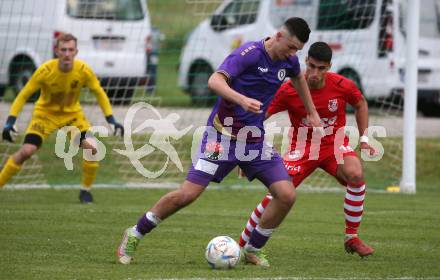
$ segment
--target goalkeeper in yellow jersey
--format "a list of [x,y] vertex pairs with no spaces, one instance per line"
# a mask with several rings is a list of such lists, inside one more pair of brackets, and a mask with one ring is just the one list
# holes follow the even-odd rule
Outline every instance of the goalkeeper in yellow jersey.
[[[123,136],[124,130],[123,126],[116,121],[112,114],[112,109],[108,98],[91,68],[85,62],[74,59],[78,52],[77,45],[77,39],[71,34],[62,34],[57,39],[55,50],[58,58],[47,61],[38,68],[12,104],[2,135],[3,140],[13,142],[16,134],[15,123],[16,119],[28,98],[40,88],[40,96],[35,105],[31,121],[26,131],[24,142],[20,149],[9,158],[0,173],[0,188],[4,186],[12,176],[18,173],[23,163],[28,159],[38,150],[42,143],[52,132],[65,126],[72,126],[77,127],[81,134],[71,136],[79,138],[79,147],[92,150],[92,154],[96,154],[97,150],[96,140],[86,134],[90,125],[83,112],[79,102],[81,89],[86,86],[94,93],[107,121],[114,129],[114,134]],[[98,162],[84,160],[82,165],[83,171],[82,186],[79,197],[82,203],[90,203],[94,201],[90,191],[91,186],[96,176],[98,166]]]

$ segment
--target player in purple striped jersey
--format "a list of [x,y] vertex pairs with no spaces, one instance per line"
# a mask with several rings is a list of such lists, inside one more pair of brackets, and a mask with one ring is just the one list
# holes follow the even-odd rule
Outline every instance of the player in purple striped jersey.
[[296,88],[304,103],[310,123],[315,127],[320,127],[320,118],[314,106],[305,80],[301,72],[296,52],[302,48],[309,38],[310,30],[306,22],[300,18],[290,18],[284,24],[272,37],[259,41],[247,43],[233,51],[210,78],[208,85],[219,97],[217,102],[208,120],[206,131],[202,139],[200,150],[196,156],[185,180],[179,189],[166,194],[149,210],[141,217],[136,225],[127,229],[117,252],[119,261],[124,264],[130,263],[140,239],[154,228],[164,219],[196,200],[210,182],[220,182],[233,169],[238,165],[250,180],[257,178],[265,185],[274,197],[261,218],[259,226],[253,233],[244,251],[246,261],[256,265],[269,266],[268,262],[260,250],[265,244],[274,230],[282,221],[294,203],[296,194],[280,156],[268,145],[264,142],[264,131],[263,122],[266,111],[275,93],[286,77],[290,77],[292,84]]

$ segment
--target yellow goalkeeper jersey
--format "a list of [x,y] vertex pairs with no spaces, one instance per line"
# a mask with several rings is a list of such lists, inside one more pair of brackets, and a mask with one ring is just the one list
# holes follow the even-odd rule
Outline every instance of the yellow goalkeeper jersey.
[[27,100],[34,92],[40,89],[40,96],[35,105],[35,109],[46,111],[50,113],[63,112],[77,112],[82,110],[79,101],[82,87],[87,87],[95,94],[97,101],[105,116],[112,115],[112,109],[108,98],[92,69],[84,62],[75,58],[73,68],[70,72],[65,73],[59,70],[58,65],[58,59],[52,59],[41,65],[34,73],[31,78],[20,92],[13,103],[10,110],[10,115],[14,116],[18,116]]

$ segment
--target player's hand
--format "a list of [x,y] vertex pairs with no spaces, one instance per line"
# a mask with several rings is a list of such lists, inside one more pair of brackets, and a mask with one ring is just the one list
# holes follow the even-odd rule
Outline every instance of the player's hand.
[[245,110],[245,111],[254,113],[259,114],[263,112],[261,108],[262,104],[261,102],[255,99],[247,97],[244,96],[239,105]]
[[377,151],[371,146],[368,143],[364,142],[360,142],[360,150],[365,154],[370,157],[373,157],[377,155]]
[[113,131],[113,135],[117,136],[121,136],[122,138],[124,135],[124,131],[125,133],[123,125],[119,124],[121,123],[116,122],[111,124],[110,125]]
[[314,132],[315,130],[317,131],[323,136],[325,136],[325,132],[321,122],[321,120],[318,113],[315,110],[315,112],[311,114],[307,114],[307,118],[309,123],[313,128]]
[[110,115],[106,117],[106,119],[110,126],[113,131],[113,135],[118,136],[124,137],[124,129],[123,125],[122,125],[116,121],[113,115]]
[[2,134],[2,138],[3,140],[11,142],[11,143],[15,141],[15,139],[17,136],[18,135],[16,125],[15,127],[16,117],[14,116],[8,116],[5,127],[4,128]]
[[12,143],[16,141],[15,140],[17,136],[18,135],[16,126],[14,125],[12,126],[6,125],[3,130],[2,135],[3,140],[8,141]]

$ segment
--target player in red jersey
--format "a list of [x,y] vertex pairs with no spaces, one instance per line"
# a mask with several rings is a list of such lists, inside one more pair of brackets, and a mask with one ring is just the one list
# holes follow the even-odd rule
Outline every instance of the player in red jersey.
[[[354,107],[356,120],[360,136],[360,149],[371,156],[375,154],[375,149],[368,144],[367,130],[368,124],[368,105],[362,94],[352,81],[338,74],[330,72],[332,52],[331,48],[324,42],[316,42],[310,46],[306,60],[306,79],[311,92],[312,98],[326,132],[324,137],[318,133],[314,133],[306,118],[306,111],[296,91],[290,82],[284,83],[277,92],[267,112],[266,117],[287,110],[292,125],[290,150],[283,158],[286,169],[291,177],[294,186],[298,187],[303,180],[319,167],[337,179],[346,189],[344,205],[345,219],[345,250],[349,253],[356,253],[363,257],[371,255],[375,250],[364,243],[357,235],[363,212],[363,205],[365,197],[365,185],[361,163],[356,153],[348,144],[348,139],[344,133],[346,118],[345,106],[347,102]],[[253,230],[258,227],[259,219],[272,199],[269,193],[252,213],[245,228],[240,237],[240,247],[244,246]]]

